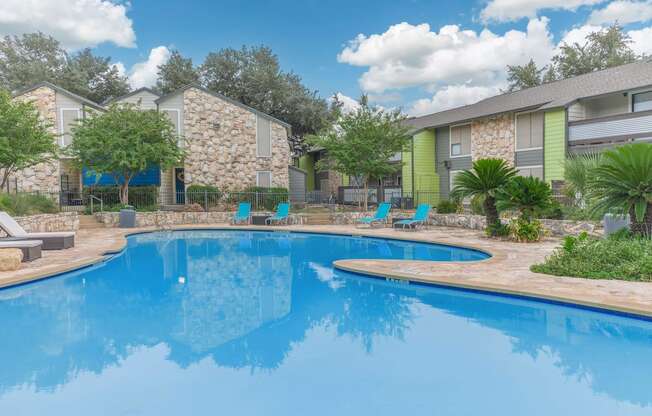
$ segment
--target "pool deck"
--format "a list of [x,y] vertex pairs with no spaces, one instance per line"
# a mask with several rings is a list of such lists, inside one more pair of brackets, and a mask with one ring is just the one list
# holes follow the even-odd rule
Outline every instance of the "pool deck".
[[[260,226],[236,227],[223,224],[203,225],[169,227],[165,229],[205,229],[209,228],[296,231],[394,238],[457,245],[489,252],[493,257],[487,260],[475,262],[437,262],[394,260],[339,260],[335,262],[335,268],[385,278],[405,279],[412,281],[525,296],[571,303],[652,317],[652,283],[558,277],[532,273],[529,269],[530,265],[540,262],[559,245],[559,240],[552,239],[536,244],[526,244],[488,239],[481,232],[457,228],[435,227],[417,232],[404,232],[389,228],[359,229],[352,226],[291,226],[269,227]],[[158,230],[151,227],[128,229],[106,228],[78,230],[75,248],[59,251],[43,251],[43,258],[23,265],[20,270],[13,272],[0,272],[0,287],[10,286],[44,278],[96,263],[105,259],[107,254],[118,252],[124,248],[128,234]]]

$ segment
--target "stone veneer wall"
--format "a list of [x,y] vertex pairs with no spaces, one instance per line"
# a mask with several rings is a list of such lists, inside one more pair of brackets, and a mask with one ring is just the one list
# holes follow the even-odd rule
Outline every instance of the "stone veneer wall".
[[473,161],[483,158],[501,158],[505,160],[513,166],[515,162],[515,145],[514,116],[511,112],[493,117],[477,120],[472,123],[472,143],[471,147],[472,159]]
[[[60,164],[58,160],[54,160],[46,163],[42,163],[19,171],[10,179],[11,185],[17,184],[17,190],[27,192],[33,191],[50,192],[60,192]],[[32,102],[37,108],[43,121],[51,124],[50,130],[55,136],[55,141],[58,133],[56,125],[57,118],[56,105],[56,93],[53,89],[44,86],[16,97],[17,100],[28,101]]]
[[62,212],[64,213],[48,214],[41,214],[14,218],[27,232],[47,232],[70,231],[75,231],[79,229],[79,215],[75,212]]
[[[184,134],[186,138],[188,154],[185,160],[185,173],[188,185],[194,184],[213,185],[225,190],[239,190],[256,184],[256,171],[272,171],[272,186],[288,188],[289,184],[288,166],[291,161],[286,128],[271,120],[272,140],[272,158],[261,158],[256,156],[256,114],[196,88],[189,88],[184,93]],[[215,128],[214,123],[219,123],[219,127]]]
[[[226,224],[230,222],[233,216],[233,212],[222,212],[216,211],[200,212],[155,211],[157,212],[137,212],[136,217],[136,227],[146,227],[150,226],[161,227],[179,225],[206,224]],[[118,227],[119,223],[119,212],[101,212],[94,215],[97,221],[103,224],[107,227]],[[306,216],[291,214],[288,221],[292,225],[300,225],[306,223]],[[271,215],[271,212],[255,212],[251,215]]]

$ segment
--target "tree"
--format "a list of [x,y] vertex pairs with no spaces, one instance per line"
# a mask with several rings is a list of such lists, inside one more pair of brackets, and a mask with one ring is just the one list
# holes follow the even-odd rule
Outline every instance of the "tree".
[[641,235],[652,232],[652,144],[646,143],[636,143],[621,146],[603,152],[598,167],[592,170],[592,174],[589,180],[590,195],[596,202],[593,208],[595,212],[605,212],[611,210],[618,210],[621,214],[630,214],[631,228],[632,232]]
[[471,170],[466,170],[459,173],[455,176],[454,185],[452,196],[457,199],[461,199],[478,196],[484,198],[484,209],[486,218],[487,226],[495,224],[499,221],[498,211],[496,205],[496,194],[499,189],[503,187],[517,174],[516,170],[508,165],[505,160],[501,159],[488,158],[475,161]]
[[224,95],[275,117],[292,125],[292,134],[289,139],[294,152],[299,153],[305,149],[303,138],[310,134],[315,134],[329,127],[335,120],[337,111],[313,91],[304,86],[299,75],[282,71],[277,57],[269,48],[263,46],[250,48],[244,47],[239,50],[229,48],[210,53],[199,69],[201,82],[207,89]]
[[39,32],[17,36],[7,36],[0,40],[0,87],[13,91],[44,81],[51,82],[95,102],[101,102],[127,93],[130,89],[126,77],[120,74],[115,66],[110,64],[110,58],[93,55],[90,49],[84,49],[73,55],[67,53],[56,39]]
[[7,91],[0,90],[0,169],[1,173],[0,182],[0,190],[6,186],[8,178],[17,171],[48,161],[56,157],[59,150],[54,136],[50,130],[51,125],[41,119],[38,110],[32,103],[13,99]]
[[110,174],[120,188],[120,202],[127,205],[129,184],[134,175],[152,165],[156,165],[163,169],[171,168],[183,158],[184,153],[177,145],[179,139],[172,124],[165,114],[152,110],[142,111],[133,105],[118,105],[114,104],[106,111],[81,120],[72,128],[74,139],[70,147],[70,152],[79,165],[92,170],[97,175]]
[[584,44],[575,43],[571,45],[565,43],[561,45],[559,53],[554,56],[550,65],[538,68],[532,59],[525,65],[515,65],[507,67],[509,86],[509,91],[532,87],[544,83],[576,76],[636,61],[641,58],[629,47],[632,41],[628,34],[624,32],[621,26],[616,23],[605,29],[594,32],[588,35]]
[[317,170],[333,170],[345,175],[358,177],[362,180],[364,187],[364,209],[368,209],[368,183],[371,178],[381,178],[400,169],[400,165],[390,162],[390,158],[398,152],[402,151],[409,143],[408,127],[403,124],[405,117],[397,110],[389,111],[369,106],[367,99],[363,95],[359,107],[356,111],[341,115],[337,124],[321,135],[308,136],[308,144],[323,148],[327,154],[327,158],[320,160],[317,164]]
[[66,54],[56,39],[40,33],[25,34],[20,37],[16,36],[5,36],[0,42],[0,88],[4,88],[10,91],[14,91],[42,81],[56,82],[60,76],[66,64]]
[[536,213],[540,212],[550,206],[552,199],[552,193],[550,185],[538,178],[533,177],[513,176],[506,185],[496,191],[496,196],[497,206],[499,210],[516,210],[520,212],[523,220],[530,222],[534,217]]
[[193,66],[192,59],[183,57],[178,50],[173,50],[169,59],[165,64],[158,66],[158,78],[156,84],[156,88],[160,93],[165,94],[169,93],[177,89],[190,84],[194,84],[199,82],[199,75],[197,71]]
[[513,91],[540,85],[542,82],[542,73],[547,69],[544,67],[539,69],[533,59],[532,59],[525,65],[508,65],[507,69],[509,86],[508,91],[512,92]]
[[588,203],[589,185],[589,180],[593,171],[600,163],[601,153],[585,153],[587,154],[570,155],[564,163],[564,193],[573,201],[575,205],[582,208],[586,207]]
[[64,68],[60,77],[56,82],[62,87],[72,92],[96,102],[101,103],[112,98],[116,98],[128,93],[130,89],[126,76],[120,74],[116,66],[110,64],[110,58],[94,56],[89,48],[87,48],[68,58],[67,64]]

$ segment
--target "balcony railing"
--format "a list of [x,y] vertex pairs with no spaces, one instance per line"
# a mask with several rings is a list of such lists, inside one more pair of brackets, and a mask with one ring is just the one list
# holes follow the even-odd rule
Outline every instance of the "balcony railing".
[[652,111],[643,111],[639,112],[627,113],[617,115],[584,120],[577,121],[569,123],[569,142],[600,139],[605,140],[615,140],[645,138],[652,138]]

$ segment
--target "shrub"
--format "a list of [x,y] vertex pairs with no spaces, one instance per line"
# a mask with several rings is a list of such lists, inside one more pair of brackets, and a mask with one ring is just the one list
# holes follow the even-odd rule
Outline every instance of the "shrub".
[[545,234],[545,230],[541,222],[535,219],[531,220],[521,217],[520,217],[509,222],[509,235],[515,240],[519,242],[536,242],[541,240]]
[[4,211],[13,216],[22,216],[49,213],[55,213],[59,211],[58,202],[44,195],[20,193],[16,194],[4,194],[0,194],[0,210]]
[[450,200],[441,200],[438,204],[436,208],[437,213],[444,214],[449,214],[458,212],[461,207],[461,205],[458,201]]
[[499,220],[488,225],[485,230],[486,235],[490,237],[506,237],[510,235],[510,230],[509,226],[504,224]]
[[552,200],[550,204],[545,208],[539,211],[537,215],[539,218],[546,219],[562,220],[565,216],[564,211],[561,204],[557,200]]
[[559,248],[541,264],[533,265],[530,269],[535,272],[561,276],[568,276],[598,279],[613,279],[647,281],[652,281],[652,241],[641,237],[632,237],[632,233],[622,232],[605,239],[590,238],[585,232],[576,237],[566,237]]
[[[154,186],[133,186],[129,188],[129,205],[140,211],[151,211],[158,209],[158,187]],[[103,201],[105,211],[116,211],[126,206],[120,202],[120,189],[115,186],[95,186],[93,187],[84,187],[83,192],[84,200],[88,200],[88,195],[93,195],[99,198]]]
[[251,203],[253,210],[259,210],[263,209],[269,211],[274,210],[279,203],[289,201],[289,192],[287,188],[279,187],[273,187],[269,188],[253,186],[245,189],[244,193],[241,197],[240,201],[247,201]]
[[485,204],[485,197],[482,195],[475,195],[471,200],[470,206],[472,214],[477,215],[482,215],[484,216],[486,211],[484,206]]
[[201,206],[202,210],[207,210],[211,206],[216,206],[221,197],[221,193],[217,187],[209,185],[195,185],[197,184],[188,186],[185,193],[186,197],[186,203],[189,204]]

